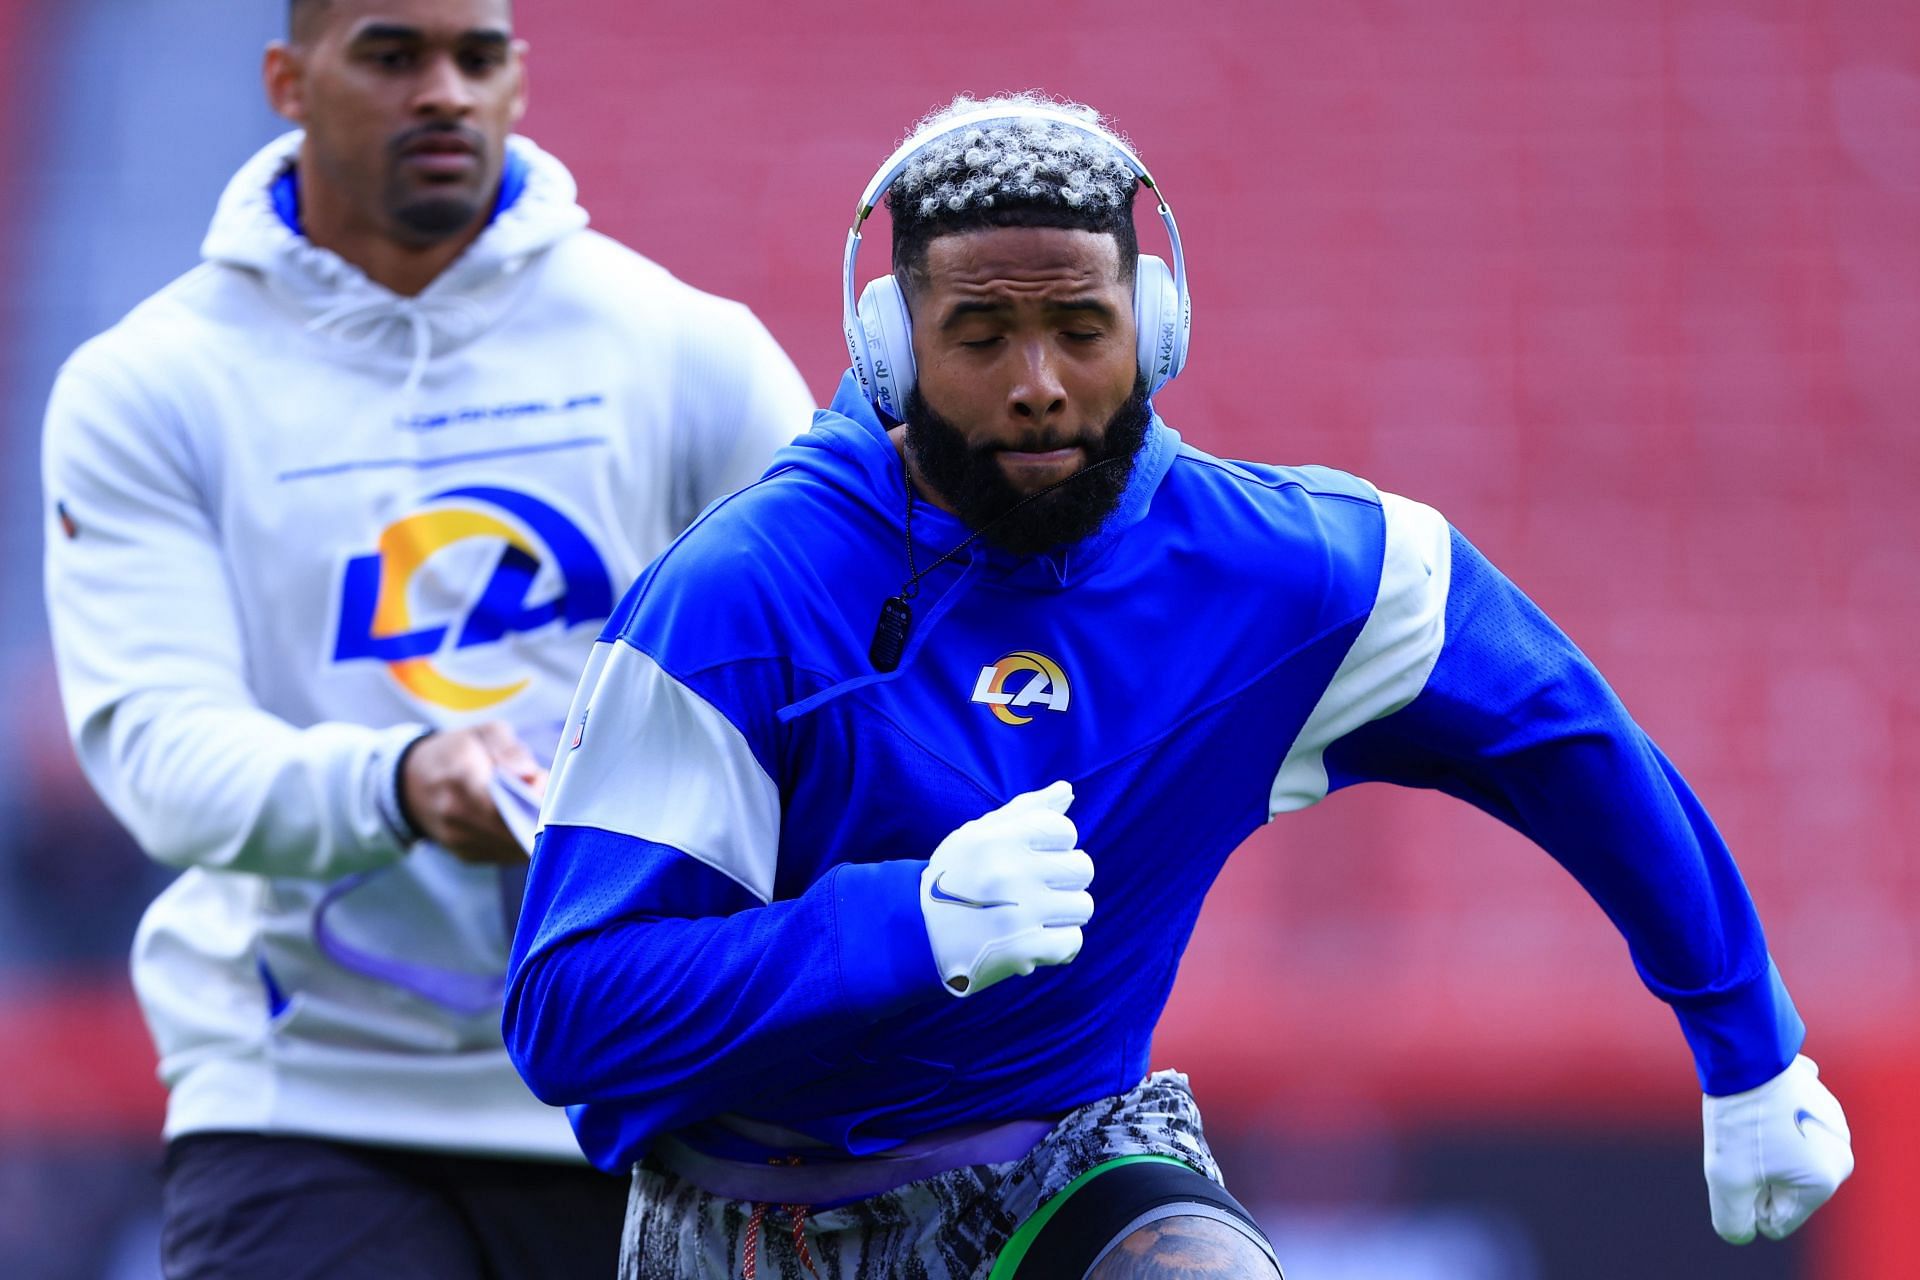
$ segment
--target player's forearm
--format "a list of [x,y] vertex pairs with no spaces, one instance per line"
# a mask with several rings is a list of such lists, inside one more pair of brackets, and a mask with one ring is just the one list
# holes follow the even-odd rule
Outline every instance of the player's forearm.
[[[1541,630],[1524,649],[1556,655],[1543,672],[1512,672],[1512,687],[1532,691],[1485,722],[1490,731],[1473,758],[1440,785],[1501,817],[1547,851],[1570,872],[1622,933],[1645,986],[1674,1009],[1688,1042],[1704,1092],[1721,1095],[1755,1087],[1785,1068],[1799,1047],[1805,1031],[1774,971],[1754,905],[1724,840],[1689,786],[1631,718],[1596,670],[1561,635]],[[1440,716],[1415,704],[1413,717],[1466,723],[1469,715]]]
[[1736,1092],[1757,1085],[1783,1069],[1799,1045],[1801,1025],[1773,974],[1759,920],[1726,845],[1691,789],[1646,736],[1594,666],[1540,610],[1455,532],[1452,539],[1444,644],[1419,696],[1400,711],[1365,726],[1328,748],[1328,773],[1341,783],[1377,779],[1442,789],[1491,813],[1544,847],[1571,872],[1625,936],[1646,985],[1677,1011],[1708,1093]]
[[329,722],[299,729],[255,707],[226,705],[219,699],[180,690],[152,690],[126,697],[82,721],[75,742],[81,762],[97,790],[150,856],[168,865],[242,871],[266,875],[328,879],[388,863],[405,853],[394,796],[394,772],[400,751],[421,731],[419,725],[382,729]]
[[1671,764],[1621,711],[1609,731],[1543,743],[1508,761],[1509,793],[1520,827],[1573,874],[1626,938],[1641,978],[1652,992],[1673,1007],[1692,1051],[1704,1092],[1721,1095],[1752,1088],[1783,1070],[1799,1048],[1805,1031],[1772,965],[1755,907],[1724,841],[1695,796]]
[[63,370],[49,403],[43,457],[45,495],[65,517],[46,547],[45,581],[56,667],[75,749],[96,790],[152,857],[171,865],[211,867],[289,876],[332,877],[391,861],[404,852],[389,807],[395,755],[411,732],[332,723],[299,729],[257,707],[245,673],[263,657],[248,650],[214,504],[182,420],[165,398],[101,348],[91,347]]
[[1644,845],[1617,842],[1616,871],[1575,871],[1626,934],[1642,979],[1652,992],[1673,1007],[1693,1055],[1703,1092],[1720,1096],[1753,1088],[1782,1071],[1800,1049],[1806,1031],[1771,959],[1755,906],[1726,843],[1690,787],[1664,755],[1635,728],[1633,737],[1643,747],[1630,758],[1639,769],[1630,779],[1641,790],[1653,833]]
[[[536,1095],[557,1106],[619,1098],[626,1105],[659,1110],[654,1128],[667,1129],[738,1107],[767,1092],[769,1080],[797,1086],[832,1069],[833,1044],[886,1014],[942,994],[918,905],[919,861],[839,867],[797,898],[760,904],[749,898],[721,915],[686,910],[686,888],[662,892],[656,880],[638,894],[616,885],[592,892],[565,881],[580,868],[549,828],[536,855],[509,975],[502,1032],[510,1055]],[[681,915],[656,914],[672,898]]]

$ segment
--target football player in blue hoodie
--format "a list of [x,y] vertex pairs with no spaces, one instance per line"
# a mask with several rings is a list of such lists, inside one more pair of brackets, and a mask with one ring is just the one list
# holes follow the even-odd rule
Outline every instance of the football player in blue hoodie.
[[[1575,646],[1434,510],[1335,471],[1223,462],[1183,443],[1149,399],[1185,363],[1189,320],[1182,243],[1163,197],[1172,264],[1138,253],[1131,201],[1152,176],[1090,109],[1024,96],[955,103],[917,128],[861,196],[843,267],[851,370],[834,403],[756,485],[710,509],[630,590],[596,646],[563,735],[510,966],[505,1041],[536,1095],[566,1105],[589,1157],[632,1178],[621,1271],[628,1280],[700,1275],[962,1278],[1278,1274],[1270,1245],[1221,1184],[1184,1076],[1147,1071],[1150,1040],[1205,894],[1231,851],[1261,824],[1366,779],[1438,788],[1531,836],[1575,876],[1624,933],[1643,983],[1676,1012],[1705,1094],[1706,1169],[1714,1227],[1734,1242],[1794,1230],[1852,1170],[1847,1121],[1800,1048],[1804,1033],[1727,848],[1686,784]],[[859,230],[884,195],[892,212],[894,272],[853,299]]]

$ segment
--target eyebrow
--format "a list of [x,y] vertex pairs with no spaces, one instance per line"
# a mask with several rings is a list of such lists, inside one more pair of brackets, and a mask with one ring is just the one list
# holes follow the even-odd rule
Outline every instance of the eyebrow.
[[[374,22],[361,28],[353,34],[350,43],[355,44],[383,42],[424,42],[427,34],[420,28],[399,24]],[[499,28],[477,28],[462,32],[455,38],[458,43],[498,46],[511,44],[511,34]]]
[[[940,326],[941,331],[949,331],[971,315],[999,313],[1009,309],[1009,304],[1000,301],[964,300],[953,305],[943,317]],[[1087,313],[1111,323],[1116,314],[1113,307],[1098,298],[1079,298],[1047,304],[1046,310],[1055,313]]]

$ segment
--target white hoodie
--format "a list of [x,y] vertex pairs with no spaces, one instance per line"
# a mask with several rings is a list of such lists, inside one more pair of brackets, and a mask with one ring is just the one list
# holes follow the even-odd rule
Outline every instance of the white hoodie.
[[566,169],[522,138],[510,141],[527,183],[466,253],[416,298],[399,297],[289,229],[269,197],[301,141],[292,133],[263,148],[227,187],[202,250],[206,261],[74,353],[55,382],[44,437],[48,600],[69,730],[88,777],[150,855],[185,872],[148,910],[134,944],[133,976],[171,1091],[166,1134],[215,1129],[295,1133],[447,1151],[579,1159],[565,1115],[532,1099],[503,1053],[498,996],[517,898],[514,874],[463,864],[432,844],[403,845],[393,792],[396,756],[423,729],[506,719],[541,757],[549,756],[595,634],[626,586],[707,503],[756,477],[775,448],[808,427],[810,399],[790,361],[745,307],[701,293],[586,226]]

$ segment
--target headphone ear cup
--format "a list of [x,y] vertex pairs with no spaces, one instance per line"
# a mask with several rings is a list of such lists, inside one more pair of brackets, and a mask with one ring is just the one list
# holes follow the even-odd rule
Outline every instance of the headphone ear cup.
[[1138,367],[1146,382],[1148,394],[1153,394],[1180,372],[1186,360],[1187,328],[1181,313],[1173,276],[1165,261],[1154,255],[1140,254],[1137,261],[1134,297]]
[[[854,376],[859,387],[870,402],[873,398],[873,359],[869,352],[869,338],[863,303],[855,303],[853,312],[846,315],[843,323],[844,335]],[[847,301],[852,302],[850,289]]]
[[904,421],[904,402],[915,384],[915,366],[911,338],[911,323],[905,300],[892,274],[874,279],[863,292],[857,307],[874,407],[897,422]]

